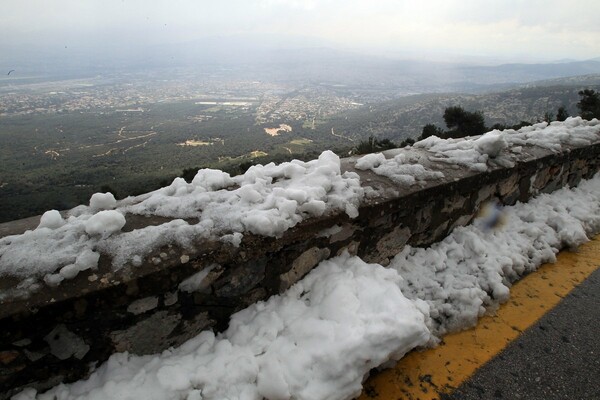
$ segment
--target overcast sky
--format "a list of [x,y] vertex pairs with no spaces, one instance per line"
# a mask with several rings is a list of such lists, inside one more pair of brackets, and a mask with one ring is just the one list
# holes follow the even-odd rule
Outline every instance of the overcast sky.
[[600,56],[600,0],[398,0],[194,0],[2,0],[0,15],[0,44],[25,45],[32,43],[47,45],[89,45],[101,43],[126,43],[132,46],[161,43],[184,42],[212,36],[260,34],[295,35],[316,39],[313,43],[348,48],[431,53],[438,52],[464,55],[548,60],[565,58],[586,59]]

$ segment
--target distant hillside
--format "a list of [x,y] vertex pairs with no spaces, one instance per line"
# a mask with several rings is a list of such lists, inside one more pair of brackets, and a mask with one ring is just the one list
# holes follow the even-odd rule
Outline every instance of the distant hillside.
[[[419,136],[424,125],[432,122],[444,128],[442,116],[446,107],[458,105],[469,111],[482,110],[488,127],[498,122],[511,125],[523,121],[536,122],[548,112],[554,115],[559,106],[565,105],[572,116],[577,114],[578,91],[584,88],[600,89],[600,74],[542,81],[484,95],[464,94],[423,94],[379,102],[390,89],[386,84],[381,92],[368,91],[366,95],[357,98],[364,105],[351,111],[334,114],[316,112],[307,120],[286,119],[282,116],[266,125],[255,123],[262,102],[251,100],[244,107],[217,106],[217,102],[198,102],[194,99],[135,105],[143,108],[143,112],[120,112],[103,109],[87,109],[53,113],[9,116],[0,119],[0,138],[5,145],[0,147],[0,164],[4,167],[0,182],[0,222],[42,213],[49,208],[66,209],[87,202],[92,193],[111,189],[122,196],[150,191],[167,184],[184,170],[194,174],[197,167],[221,168],[237,173],[253,164],[297,158],[310,159],[327,149],[334,149],[343,154],[370,136],[392,139],[398,143],[406,138]],[[283,92],[272,109],[277,112],[311,107],[315,101],[327,106],[327,98],[320,100],[322,84],[318,83],[312,99],[305,97],[309,92]],[[338,92],[330,99],[351,98],[369,86],[333,86]],[[287,123],[291,131],[275,136],[267,134],[264,128],[275,128]],[[285,99],[299,100],[299,106],[279,109],[277,105]],[[103,93],[99,98],[112,97],[118,90]]]
[[533,83],[508,90],[479,95],[463,94],[435,94],[412,96],[367,106],[361,109],[344,113],[324,122],[325,125],[336,126],[338,131],[346,136],[357,138],[362,138],[370,136],[390,138],[399,141],[408,137],[417,137],[426,123],[434,123],[441,127],[445,126],[442,116],[445,109],[450,106],[458,105],[470,111],[482,111],[488,126],[498,123],[515,124],[521,121],[535,122],[542,119],[546,112],[556,115],[557,108],[562,105],[566,106],[570,115],[578,115],[576,104],[579,100],[578,91],[584,88],[600,89],[600,74],[580,77],[564,78]]
[[470,82],[477,83],[494,84],[511,82],[521,83],[556,78],[600,73],[600,61],[590,60],[588,61],[569,62],[540,64],[507,64],[496,66],[486,66],[466,67],[461,69],[467,74],[472,76]]
[[7,45],[0,46],[0,52],[11,54],[10,59],[0,59],[0,68],[17,71],[12,81],[26,77],[39,79],[50,77],[64,79],[76,77],[128,73],[143,71],[164,70],[165,75],[176,68],[191,68],[246,79],[294,83],[301,82],[322,82],[370,87],[385,87],[402,93],[481,92],[533,81],[587,74],[600,74],[600,60],[574,61],[539,64],[508,64],[493,66],[474,65],[455,62],[437,62],[421,60],[390,58],[337,49],[331,44],[305,41],[287,43],[267,37],[214,37],[192,42],[134,48],[113,43],[100,49],[83,47],[23,48]]

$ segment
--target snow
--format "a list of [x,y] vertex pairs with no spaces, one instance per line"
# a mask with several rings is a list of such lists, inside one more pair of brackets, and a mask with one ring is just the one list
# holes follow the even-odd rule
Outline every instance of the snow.
[[[361,187],[359,175],[352,172],[341,173],[339,156],[327,150],[315,160],[253,166],[244,175],[233,177],[222,171],[207,169],[199,170],[191,183],[177,177],[171,185],[150,193],[116,202],[111,193],[95,193],[87,206],[80,206],[70,211],[66,221],[57,210],[48,211],[42,217],[38,228],[20,235],[0,238],[0,276],[13,276],[24,279],[17,292],[24,296],[39,286],[35,282],[42,279],[53,285],[74,277],[79,268],[72,267],[78,255],[85,251],[99,252],[111,257],[113,269],[117,270],[126,265],[139,266],[155,248],[171,243],[188,249],[195,240],[209,237],[238,247],[245,233],[277,237],[307,218],[322,216],[331,212],[343,211],[352,218],[357,217],[359,204],[366,195],[375,196],[375,190]],[[424,185],[429,181],[444,178],[442,171],[430,169],[431,163],[441,163],[456,168],[462,166],[475,171],[485,171],[491,166],[513,167],[515,155],[521,153],[526,146],[538,146],[558,152],[566,145],[578,146],[587,145],[598,140],[600,129],[599,120],[586,121],[579,118],[570,118],[563,122],[541,123],[518,130],[492,131],[476,138],[444,140],[433,136],[416,143],[411,151],[401,150],[390,160],[380,153],[367,155],[356,161],[356,169],[372,169],[377,174],[388,177],[401,186]],[[121,232],[128,214],[168,217],[174,221],[158,226],[151,226],[125,233]],[[9,295],[2,291],[0,298]]]
[[[8,295],[28,295],[30,291],[39,287],[34,281],[41,278],[50,285],[57,285],[64,279],[70,279],[85,268],[73,267],[79,254],[86,251],[100,252],[111,256],[113,269],[117,270],[128,264],[141,265],[144,258],[160,245],[175,244],[188,249],[194,240],[212,237],[239,247],[244,233],[248,232],[261,235],[277,237],[306,218],[321,216],[328,212],[341,210],[353,218],[358,216],[358,206],[364,195],[359,176],[352,172],[341,173],[339,156],[327,150],[315,160],[304,162],[296,160],[278,165],[272,164],[253,166],[243,175],[232,178],[225,172],[209,169],[200,170],[190,184],[178,177],[167,187],[140,196],[127,198],[118,204],[111,193],[96,193],[91,197],[89,207],[80,206],[70,211],[66,222],[55,209],[44,214],[37,229],[20,235],[0,238],[0,276],[15,276],[28,281],[16,291],[0,293],[0,299]],[[174,218],[172,222],[121,233],[127,214],[152,215]]]
[[[488,161],[492,158],[502,160],[499,156],[501,150],[505,148],[507,143],[504,132],[491,131],[476,139],[472,138],[456,139],[442,139],[435,136],[431,136],[414,144],[414,148],[420,148],[428,150],[432,155],[428,158],[430,161],[452,165],[455,168],[459,166],[464,166],[474,171],[483,172],[488,169]],[[510,167],[513,164],[508,160],[504,162],[504,166]]]
[[373,154],[368,154],[360,158],[355,164],[355,168],[362,170],[373,169],[383,164],[386,160],[385,156],[381,153],[371,153]]
[[448,332],[472,326],[483,313],[495,309],[499,304],[508,300],[511,283],[527,273],[535,270],[543,263],[556,261],[555,254],[563,247],[574,248],[588,240],[587,234],[600,232],[600,174],[591,180],[582,182],[578,187],[571,189],[562,189],[552,194],[543,194],[527,203],[505,208],[501,211],[503,223],[494,228],[490,226],[490,215],[485,215],[469,226],[457,228],[444,240],[425,249],[408,246],[390,262],[390,267],[398,271],[404,280],[399,283],[402,291],[408,298],[426,301],[430,308],[431,319],[429,325],[434,335],[438,337]]
[[461,165],[475,171],[486,171],[489,166],[497,165],[512,168],[514,159],[510,154],[520,154],[523,146],[536,146],[557,152],[561,151],[564,145],[575,146],[584,146],[589,145],[597,141],[600,133],[600,122],[596,119],[588,121],[578,117],[571,117],[563,122],[556,121],[549,124],[544,122],[521,128],[517,131],[509,129],[502,131],[495,130],[487,133],[477,138],[451,139],[442,139],[432,136],[416,143],[413,147],[427,150],[433,154],[429,157],[429,161],[444,163],[456,166]]
[[518,131],[510,130],[505,131],[507,140],[510,146],[519,146],[530,145],[537,146],[557,152],[561,151],[563,145],[580,146],[584,146],[589,145],[597,140],[600,129],[600,122],[597,118],[590,121],[584,120],[579,117],[571,117],[563,122],[556,121],[549,123],[543,122],[522,128]]
[[232,234],[228,234],[221,236],[220,240],[225,243],[229,243],[233,245],[235,247],[239,247],[241,243],[243,236],[243,234],[239,232],[236,232]]
[[341,226],[336,224],[331,227],[321,230],[317,235],[317,237],[324,237],[328,238],[342,231],[343,229]]
[[[545,122],[522,128],[518,130],[490,131],[480,136],[455,139],[442,139],[436,136],[431,136],[416,143],[411,147],[407,147],[392,159],[387,159],[380,153],[366,155],[357,160],[355,167],[361,170],[371,170],[380,176],[385,176],[402,185],[409,186],[443,178],[443,173],[426,168],[427,161],[444,164],[456,169],[461,166],[477,172],[486,172],[490,166],[513,167],[516,154],[521,154],[524,146],[536,146],[556,152],[561,151],[564,145],[575,146],[587,146],[597,141],[600,135],[600,121],[595,119],[591,121],[584,120],[579,117],[572,117],[563,122],[556,121],[549,124]],[[424,150],[429,154],[424,157],[415,152],[414,149]]]
[[[359,393],[363,377],[373,368],[398,359],[413,348],[437,343],[443,334],[472,326],[483,313],[493,311],[509,298],[511,283],[546,262],[555,261],[555,255],[562,246],[574,247],[588,240],[587,234],[600,232],[600,173],[592,179],[581,182],[578,187],[541,195],[527,203],[501,209],[498,205],[490,205],[503,216],[504,224],[489,224],[489,215],[484,215],[469,226],[456,228],[446,239],[428,248],[407,247],[394,258],[388,269],[345,254],[323,262],[284,294],[256,304],[232,316],[229,329],[218,336],[207,330],[180,346],[155,355],[135,356],[125,353],[115,354],[86,380],[67,385],[62,384],[39,396],[30,388],[16,396],[13,400],[84,399],[94,400],[120,398],[135,399],[351,399]],[[193,286],[201,284],[204,276],[192,276]]]
[[117,206],[117,202],[112,193],[96,193],[91,196],[89,206],[94,210],[108,210],[113,209]]
[[33,231],[28,231],[21,235],[6,237],[0,240],[2,247],[0,263],[0,275],[10,275],[24,278],[54,272],[58,266],[63,266],[73,263],[81,252],[87,248],[92,247],[79,239],[85,234],[83,221],[72,220],[63,226],[51,229],[42,225]]
[[328,210],[342,210],[352,217],[358,216],[357,208],[363,194],[358,175],[350,172],[341,173],[339,157],[328,150],[320,155],[318,159],[306,162],[296,160],[276,165],[272,163],[265,165],[252,166],[245,174],[232,178],[227,173],[213,170],[200,170],[190,185],[178,177],[171,185],[143,197],[129,200],[130,205],[123,207],[126,212],[143,215],[155,215],[174,218],[195,218],[214,225],[213,230],[217,232],[250,232],[267,236],[278,236],[307,217],[321,216]]
[[55,229],[59,228],[65,224],[65,222],[58,210],[51,210],[46,212],[42,215],[39,223],[38,228],[42,228]]
[[421,155],[408,151],[402,151],[391,159],[386,159],[384,155],[380,153],[365,155],[357,161],[355,167],[362,170],[370,169],[379,175],[388,177],[398,184],[405,186],[411,186],[417,183],[422,184],[429,180],[437,180],[443,178],[444,174],[439,171],[433,171],[423,166]]
[[[192,180],[192,185],[203,188],[206,191],[213,191],[226,188],[235,184],[234,180],[230,176],[230,175],[219,170],[209,169],[200,169]],[[179,182],[185,183],[186,182],[179,177]],[[188,185],[182,185],[184,187]]]
[[89,249],[85,249],[78,255],[76,259],[74,264],[70,264],[60,269],[60,275],[65,279],[71,279],[75,276],[80,272],[89,269],[95,269],[97,266],[99,260],[100,254]]
[[125,217],[120,212],[113,210],[103,210],[93,215],[85,221],[84,226],[85,231],[89,236],[100,235],[107,237],[121,230],[126,222]]
[[[207,330],[177,348],[155,355],[135,356],[124,353],[114,355],[87,380],[68,385],[61,385],[38,397],[42,399],[161,399],[296,399],[300,400],[331,399],[348,399],[360,393],[362,379],[371,369],[388,361],[398,359],[414,347],[426,344],[430,335],[425,323],[425,316],[415,303],[406,299],[398,287],[401,277],[394,271],[375,264],[367,264],[358,258],[345,254],[321,264],[284,294],[256,304],[232,316],[229,329],[218,336]],[[35,398],[35,390],[28,390],[14,397],[19,400]]]
[[494,130],[483,135],[477,139],[473,143],[475,148],[478,152],[482,154],[487,154],[491,158],[495,158],[499,156],[502,151],[508,147],[508,143],[506,139],[504,134],[500,131]]
[[[32,388],[16,396],[14,400],[35,399],[227,399],[351,399],[360,392],[362,379],[371,369],[397,359],[415,347],[435,344],[445,333],[474,325],[479,317],[509,299],[511,283],[545,262],[553,262],[560,247],[575,247],[587,240],[587,234],[600,232],[600,174],[572,189],[564,189],[509,208],[490,203],[487,213],[467,227],[456,228],[446,239],[428,248],[405,247],[386,268],[345,254],[323,262],[284,294],[256,304],[232,316],[229,329],[218,336],[206,330],[179,347],[155,355],[135,356],[124,353],[114,355],[86,380],[67,385],[62,384],[39,396]],[[110,194],[95,194],[88,205],[75,208],[65,220],[55,209],[44,214],[37,229],[0,239],[0,276],[12,275],[23,279],[14,291],[25,294],[39,287],[39,279],[53,286],[97,265],[101,254],[110,254],[115,270],[129,263],[137,266],[157,247],[175,243],[186,249],[198,238],[214,238],[237,246],[246,232],[276,237],[305,219],[340,210],[355,218],[364,192],[357,173],[341,173],[339,157],[326,151],[316,160],[251,167],[243,176],[231,177],[222,171],[200,170],[191,184],[178,177],[170,186],[116,203]],[[431,137],[415,144],[414,155],[403,150],[389,160],[379,153],[358,159],[357,168],[370,169],[403,185],[413,185],[444,177],[441,172],[428,169],[426,161],[462,166],[479,172],[495,165],[512,166],[514,155],[533,145],[559,152],[565,145],[586,145],[598,140],[600,122],[571,118],[564,122],[536,125],[515,131],[491,131],[480,137],[460,140]],[[156,215],[174,219],[164,224],[122,233],[127,214]],[[179,289],[187,291],[201,290],[211,267],[191,276]],[[325,229],[324,236],[336,233]]]

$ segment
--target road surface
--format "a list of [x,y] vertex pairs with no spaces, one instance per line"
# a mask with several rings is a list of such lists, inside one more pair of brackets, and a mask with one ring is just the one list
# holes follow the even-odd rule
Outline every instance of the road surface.
[[433,349],[412,352],[400,361],[396,367],[373,375],[366,382],[360,400],[375,399],[443,399],[544,399],[600,399],[600,236],[596,236],[592,241],[582,246],[575,252],[564,251],[559,255],[557,263],[545,265],[515,284],[511,290],[511,299],[499,309],[496,315],[483,317],[475,328],[446,336],[441,345]]

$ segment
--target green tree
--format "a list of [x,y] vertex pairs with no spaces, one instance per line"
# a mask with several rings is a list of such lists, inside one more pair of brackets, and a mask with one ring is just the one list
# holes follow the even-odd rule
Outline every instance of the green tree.
[[366,154],[376,152],[399,147],[397,145],[388,139],[377,139],[372,136],[370,136],[367,141],[361,141],[353,150],[353,154]]
[[600,118],[600,94],[590,89],[586,89],[578,92],[581,98],[577,105],[580,111],[580,115],[582,118],[590,120],[594,118]]
[[120,197],[116,194],[118,193],[109,185],[107,184],[100,186],[100,192],[105,193],[112,193],[114,197],[118,199]]
[[522,128],[527,126],[531,126],[533,124],[530,122],[521,120],[518,124],[511,125],[511,129],[516,130],[518,130]]
[[499,123],[494,124],[491,128],[493,130],[498,130],[502,131],[507,129],[518,130],[526,126],[529,126],[533,124],[527,121],[521,121],[517,124],[516,124],[509,126]]
[[473,112],[465,111],[461,106],[446,107],[443,117],[449,131],[446,132],[446,137],[455,138],[477,135],[481,135],[487,131],[484,121],[483,113],[479,112]]
[[433,136],[443,137],[444,135],[444,131],[440,128],[433,124],[428,124],[423,127],[421,136],[419,136],[418,140],[422,140],[428,137]]
[[557,111],[556,118],[557,121],[565,121],[569,116],[565,106],[563,105],[564,106],[560,106]]
[[414,145],[415,141],[413,138],[407,138],[401,142],[399,146],[401,148],[408,146]]
[[182,171],[181,177],[185,179],[188,183],[192,183],[191,182],[201,167],[194,167],[192,168],[187,168]]

